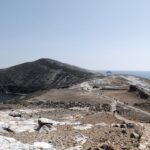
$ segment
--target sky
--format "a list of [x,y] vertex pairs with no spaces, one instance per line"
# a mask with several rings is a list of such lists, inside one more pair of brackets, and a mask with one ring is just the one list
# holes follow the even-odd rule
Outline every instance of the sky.
[[28,61],[32,61],[41,58],[49,58],[85,68],[95,70],[127,70],[150,71],[150,0],[0,0],[0,68],[4,68]]

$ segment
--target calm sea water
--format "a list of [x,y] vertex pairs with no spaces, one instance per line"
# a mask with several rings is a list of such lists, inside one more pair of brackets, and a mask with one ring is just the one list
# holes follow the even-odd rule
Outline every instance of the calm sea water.
[[1,102],[5,101],[10,100],[18,96],[17,94],[10,94],[0,93],[0,102]]
[[[133,75],[145,78],[150,79],[150,71],[111,71],[113,75],[114,74],[122,74],[129,75]],[[104,74],[108,71],[99,71],[100,73],[104,73]]]

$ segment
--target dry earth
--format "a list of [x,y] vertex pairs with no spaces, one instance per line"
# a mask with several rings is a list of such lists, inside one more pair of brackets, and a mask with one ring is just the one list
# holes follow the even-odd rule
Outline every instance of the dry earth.
[[139,84],[148,91],[149,87],[149,83],[144,80],[139,80],[136,78],[126,77],[118,78],[114,76],[90,81],[74,86],[69,89],[54,89],[36,93],[28,96],[20,101],[11,101],[11,104],[4,104],[0,105],[0,142],[1,146],[0,150],[6,149],[10,150],[14,149],[19,150],[38,150],[42,149],[46,150],[150,150],[150,111],[149,109],[150,99],[142,99],[134,92],[132,93],[128,91],[129,84],[134,83]]

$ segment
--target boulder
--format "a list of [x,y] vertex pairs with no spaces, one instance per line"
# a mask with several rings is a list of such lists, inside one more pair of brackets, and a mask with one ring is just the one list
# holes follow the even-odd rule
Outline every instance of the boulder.
[[31,145],[29,144],[25,144],[18,141],[13,138],[3,137],[5,136],[0,136],[0,150],[5,150],[3,149],[8,150],[56,150],[52,144],[51,143],[39,142],[35,142],[35,143]]
[[120,128],[127,128],[127,125],[125,124],[120,124]]
[[22,116],[20,112],[15,111],[11,111],[9,114],[9,116],[16,117],[20,117],[21,119]]
[[150,94],[147,92],[142,88],[135,85],[130,85],[129,88],[129,92],[137,92],[137,93],[141,99],[148,99],[150,96]]
[[42,150],[56,150],[52,144],[44,142],[36,142],[35,141],[34,146]]
[[134,128],[134,124],[132,123],[123,123],[121,124],[112,124],[112,127],[123,128]]
[[129,128],[134,128],[134,124],[132,123],[126,123],[128,129]]
[[29,133],[34,132],[35,132],[35,128],[37,128],[37,124],[36,120],[32,119],[27,119],[29,120],[20,120],[12,121],[12,124],[10,121],[9,126],[10,130],[11,130],[16,133],[27,132],[31,132]]
[[134,92],[138,91],[138,89],[136,85],[130,85],[129,88],[129,92]]
[[149,94],[148,95],[145,91],[139,90],[139,95],[141,99],[148,99],[150,97]]
[[58,130],[54,127],[46,125],[43,126],[39,129],[39,133],[42,133],[47,134],[51,132],[51,131],[55,131]]
[[100,148],[103,150],[113,150],[115,149],[111,146],[106,144],[103,144]]
[[6,129],[8,128],[8,124],[4,123],[5,122],[0,122],[0,133],[8,133],[8,131]]
[[138,133],[134,132],[132,134],[131,132],[130,138],[140,139],[140,135]]
[[[38,128],[35,130],[40,131],[41,129],[42,127],[43,129],[43,126],[46,126],[50,128],[53,126],[51,125],[56,125],[59,123],[56,121],[54,121],[50,119],[44,118],[40,118],[38,121]],[[44,128],[45,128],[46,127],[44,127]],[[46,130],[47,130],[47,129],[46,128]]]
[[3,149],[8,150],[30,150],[28,149],[33,150],[38,150],[36,148],[30,145],[26,144],[24,144],[18,141],[13,138],[3,137],[5,136],[0,136],[0,149],[3,150],[1,149],[5,150]]
[[127,132],[124,128],[121,132],[123,134],[127,134]]
[[120,124],[112,124],[111,126],[113,127],[120,128]]

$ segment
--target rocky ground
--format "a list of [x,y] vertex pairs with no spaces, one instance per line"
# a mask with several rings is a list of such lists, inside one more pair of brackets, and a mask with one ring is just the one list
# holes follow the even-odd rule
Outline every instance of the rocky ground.
[[13,150],[91,150],[150,150],[150,124],[149,99],[141,99],[139,95],[135,92],[129,92],[129,88],[130,84],[137,84],[147,91],[149,90],[149,83],[143,79],[141,80],[136,77],[134,78],[123,76],[115,77],[117,76],[111,76],[100,79],[100,78],[79,84],[68,89],[47,90],[45,91],[32,94],[18,100],[16,100],[0,105],[0,142],[1,146],[0,149]]
[[[143,129],[140,124],[136,123],[129,124],[120,119],[118,119],[110,113],[102,112],[98,112],[83,110],[48,109],[49,110],[35,109],[36,110],[23,108],[22,109],[18,109],[14,111],[1,111],[0,114],[1,121],[0,124],[1,128],[0,130],[1,134],[0,138],[4,140],[3,144],[6,148],[10,147],[14,146],[17,150],[25,147],[28,147],[25,149],[31,149],[30,146],[36,149],[40,148],[51,149],[73,150],[80,149],[101,149],[102,145],[103,146],[111,147],[108,149],[133,149],[137,150],[139,145],[139,141],[142,134]],[[10,141],[4,138],[11,137]],[[19,145],[16,141],[22,142]],[[13,139],[15,139],[15,143],[13,143]],[[41,126],[39,129],[40,123],[41,120]]]

